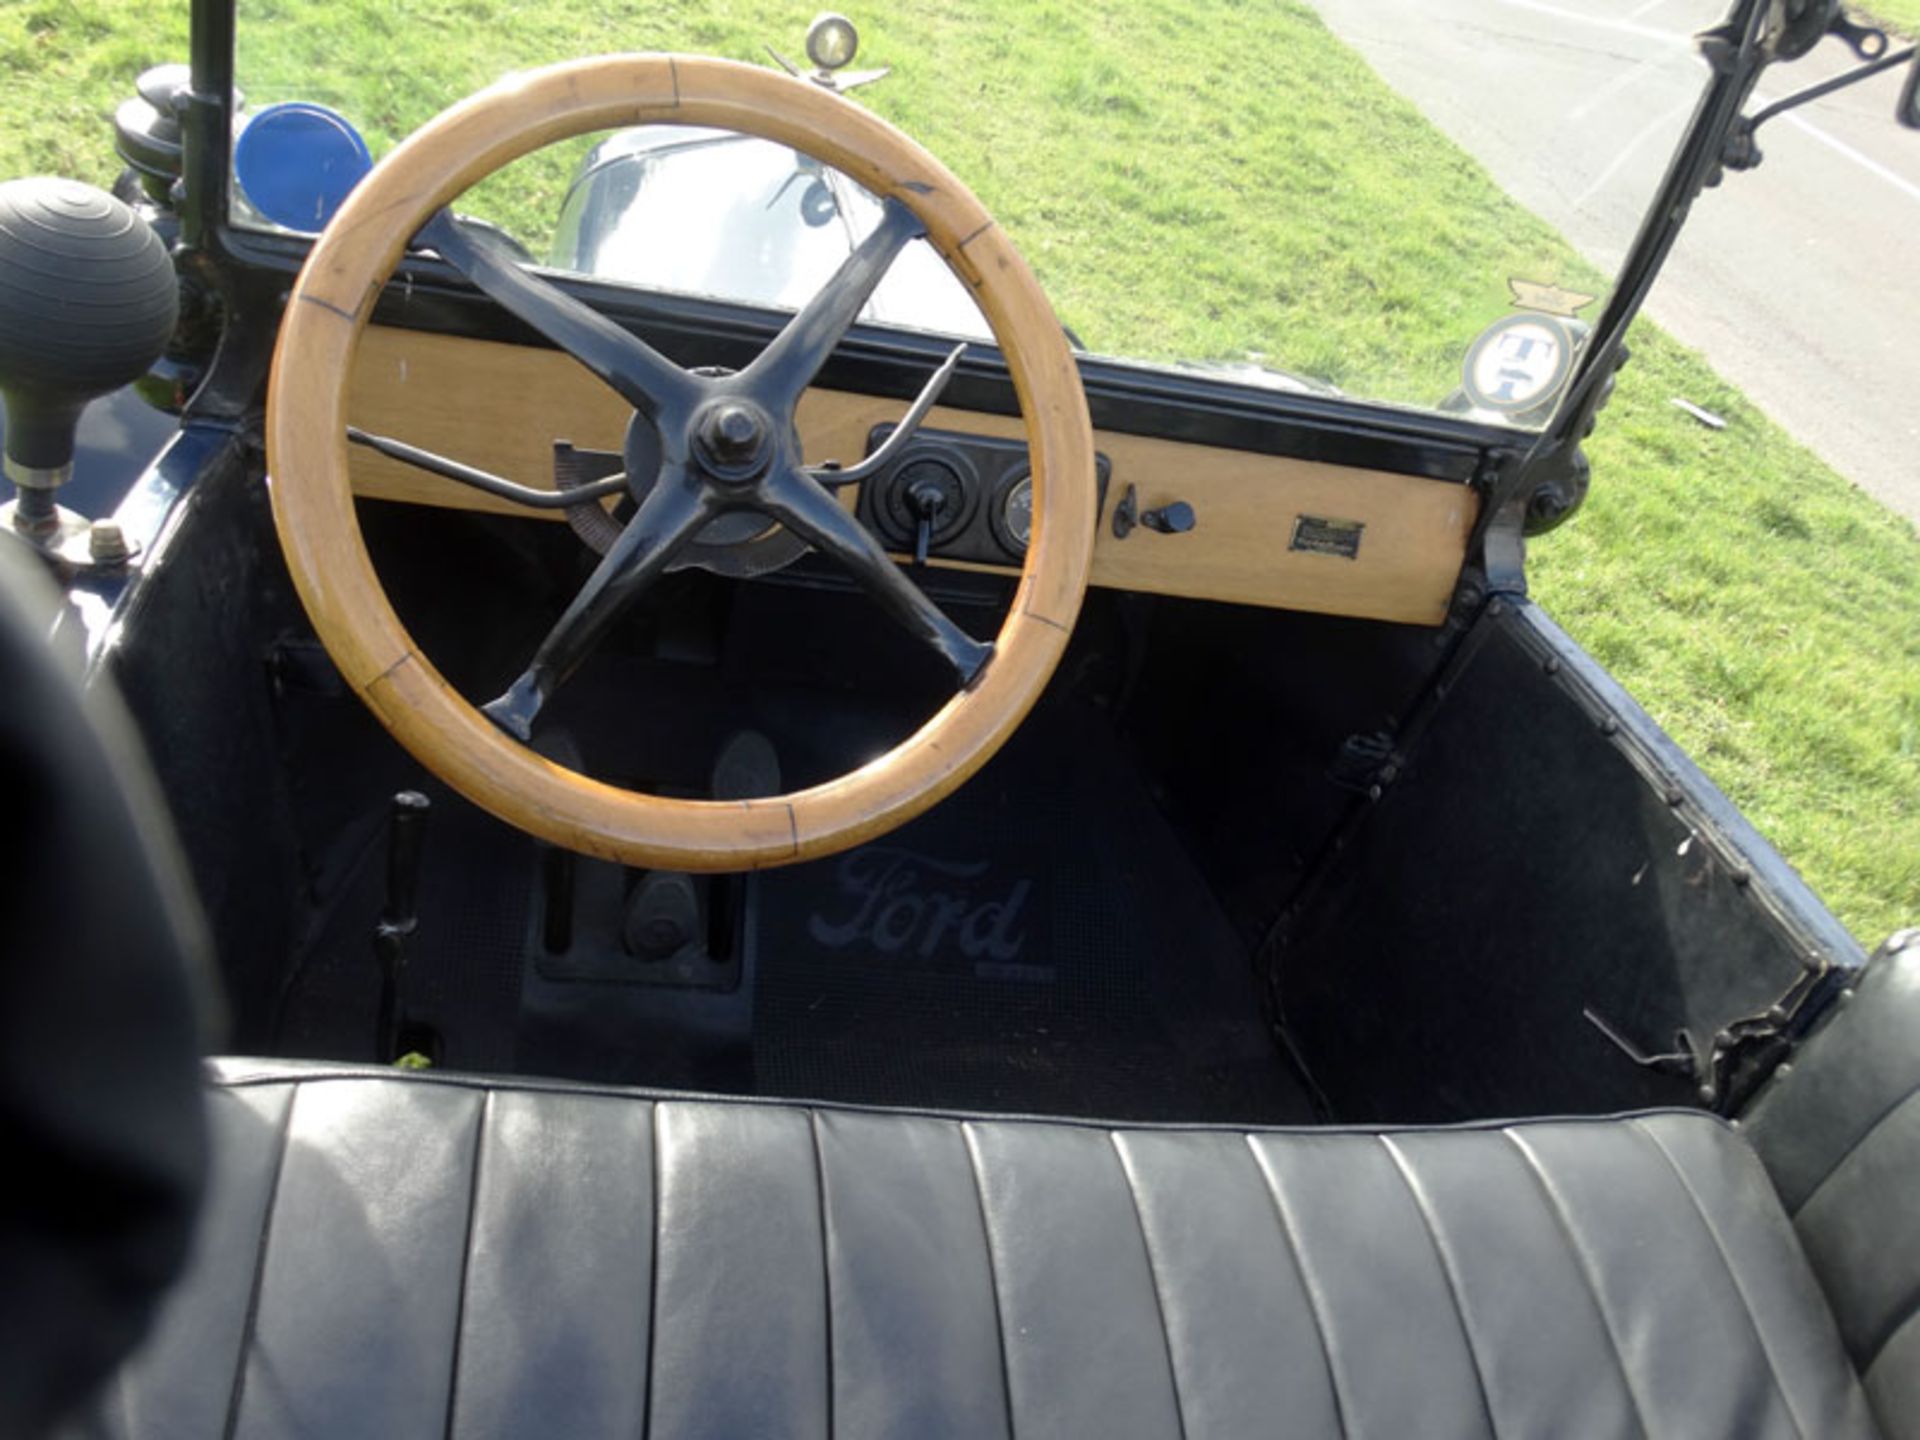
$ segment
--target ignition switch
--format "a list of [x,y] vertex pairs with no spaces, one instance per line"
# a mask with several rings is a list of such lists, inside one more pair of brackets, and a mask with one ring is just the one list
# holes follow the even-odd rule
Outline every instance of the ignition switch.
[[948,493],[938,482],[928,478],[922,478],[909,485],[906,496],[908,506],[916,518],[914,559],[916,564],[925,565],[932,535],[948,505]]
[[924,564],[931,550],[947,542],[963,530],[969,518],[978,486],[964,458],[947,449],[911,452],[885,482],[876,509],[888,542],[902,548],[911,546],[915,563]]

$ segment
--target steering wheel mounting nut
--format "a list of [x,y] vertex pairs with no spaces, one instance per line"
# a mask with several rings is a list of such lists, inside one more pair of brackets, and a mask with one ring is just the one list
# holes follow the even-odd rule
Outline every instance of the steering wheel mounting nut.
[[765,471],[769,460],[771,423],[760,408],[740,399],[728,398],[709,403],[696,417],[694,428],[695,446],[703,470],[711,479],[730,484],[749,482]]

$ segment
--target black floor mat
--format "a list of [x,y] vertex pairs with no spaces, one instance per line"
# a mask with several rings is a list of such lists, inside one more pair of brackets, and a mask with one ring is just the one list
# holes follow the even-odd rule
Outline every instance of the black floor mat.
[[1036,714],[983,774],[924,816],[877,842],[841,856],[756,877],[751,931],[758,948],[754,1059],[757,1089],[813,1098],[1112,1118],[1311,1122],[1311,1109],[1267,1033],[1243,951],[1097,713],[1064,707]]

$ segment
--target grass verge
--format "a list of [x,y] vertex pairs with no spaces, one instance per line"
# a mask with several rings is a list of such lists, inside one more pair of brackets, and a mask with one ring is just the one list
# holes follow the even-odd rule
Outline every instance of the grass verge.
[[1871,0],[1870,5],[1848,7],[1862,19],[1870,18],[1892,32],[1910,39],[1920,37],[1920,0]]
[[[1554,233],[1516,205],[1294,1],[1244,9],[1228,0],[1141,0],[1122,9],[1069,0],[993,0],[963,8],[878,0],[860,8],[870,61],[897,71],[861,97],[929,147],[975,188],[1021,244],[1065,317],[1095,348],[1150,357],[1239,359],[1250,353],[1382,399],[1431,404],[1453,384],[1464,342],[1508,305],[1504,279],[1516,273],[1589,288],[1597,278]],[[1533,548],[1535,592],[1701,762],[1864,940],[1920,918],[1920,545],[1913,532],[1789,439],[1691,354],[1646,323],[1593,445],[1595,495],[1578,519]],[[301,95],[338,104],[382,147],[451,101],[512,69],[609,49],[674,49],[761,60],[765,40],[788,47],[805,15],[767,0],[656,4],[637,14],[589,1],[537,9],[502,0],[245,0],[241,81],[255,103]],[[0,4],[0,61],[19,120],[0,133],[0,175],[52,170],[105,182],[114,171],[107,120],[142,64],[185,55],[185,5],[177,0],[16,0]],[[524,161],[471,206],[530,232],[555,212],[578,147]],[[1726,431],[1708,432],[1667,403],[1679,394],[1729,417]],[[1884,19],[1914,29],[1920,0],[1879,0]]]

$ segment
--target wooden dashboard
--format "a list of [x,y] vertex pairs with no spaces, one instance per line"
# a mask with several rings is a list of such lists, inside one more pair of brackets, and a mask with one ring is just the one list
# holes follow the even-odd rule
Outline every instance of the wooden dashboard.
[[[1163,534],[1140,527],[1121,540],[1102,518],[1090,578],[1098,586],[1280,608],[1434,625],[1445,618],[1476,512],[1476,496],[1460,484],[1098,430],[1095,444],[1113,463],[1107,511],[1131,484],[1143,511],[1181,499],[1193,507],[1198,522],[1188,533]],[[374,326],[364,334],[353,376],[352,423],[531,485],[551,489],[552,441],[618,451],[630,411],[621,399],[571,358],[554,351]],[[807,461],[858,460],[873,426],[899,419],[906,402],[815,388],[804,397],[797,416]],[[557,519],[557,512],[533,512],[351,446],[355,492],[368,497]],[[1023,438],[1021,423],[1010,417],[937,406],[927,425],[992,437]]]

